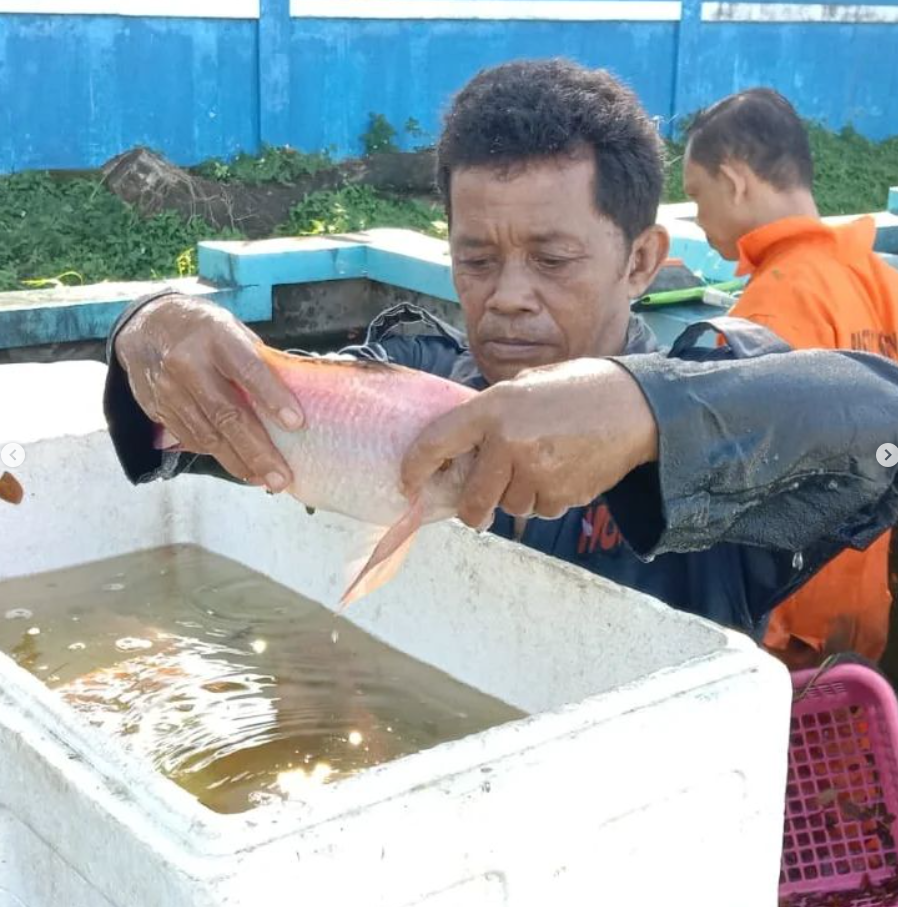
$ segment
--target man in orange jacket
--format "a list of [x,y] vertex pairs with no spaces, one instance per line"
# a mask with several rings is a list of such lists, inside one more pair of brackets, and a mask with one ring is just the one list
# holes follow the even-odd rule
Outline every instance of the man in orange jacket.
[[[872,217],[863,217],[835,227],[821,221],[812,193],[813,167],[807,132],[788,100],[770,89],[754,89],[730,96],[699,114],[690,129],[684,165],[684,190],[698,205],[698,221],[712,246],[726,259],[738,261],[737,275],[751,275],[750,282],[730,313],[765,325],[796,348],[835,348],[861,350],[898,359],[898,273],[873,252],[875,226]],[[865,551],[847,551],[829,563],[800,590],[772,613],[765,644],[793,668],[813,664],[830,652],[852,650],[875,660],[881,656],[886,644],[891,599],[887,580],[888,532]],[[796,414],[798,423],[808,414]]]

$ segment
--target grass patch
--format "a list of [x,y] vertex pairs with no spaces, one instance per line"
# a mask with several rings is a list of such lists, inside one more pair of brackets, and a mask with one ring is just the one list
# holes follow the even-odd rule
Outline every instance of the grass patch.
[[99,179],[82,178],[60,181],[40,172],[28,172],[0,178],[0,290],[22,289],[30,281],[58,280],[63,283],[88,283],[110,280],[161,279],[190,273],[196,264],[191,252],[201,239],[237,237],[233,231],[215,231],[201,220],[186,221],[170,211],[146,219],[105,188]]
[[[162,279],[195,274],[195,248],[198,240],[241,238],[235,231],[216,231],[199,219],[186,221],[170,211],[146,219],[106,189],[99,178],[58,179],[44,173],[28,172],[0,178],[0,290],[20,289],[36,281],[69,283],[120,280]],[[823,215],[854,213],[883,209],[890,186],[898,185],[898,136],[877,144],[846,128],[836,134],[813,124],[809,126],[816,171],[815,195]],[[277,229],[279,235],[315,235],[356,231],[378,227],[406,228],[445,238],[445,213],[439,203],[391,196],[362,185],[351,185],[338,190],[313,193],[291,211],[288,220]],[[289,149],[266,148],[258,155],[241,155],[230,162],[212,160],[192,171],[217,180],[255,185],[274,182],[290,183],[333,164],[328,154],[305,154]],[[668,170],[663,200],[667,202],[684,201],[682,190],[682,142],[668,142]],[[386,142],[381,123],[372,117],[370,143]]]
[[204,178],[225,183],[239,182],[249,185],[260,185],[270,183],[293,184],[298,180],[334,166],[329,152],[313,153],[303,153],[290,148],[280,148],[264,145],[260,153],[256,155],[241,153],[230,162],[226,162],[219,158],[210,159],[193,169],[193,173]]
[[354,232],[381,227],[401,227],[444,238],[448,235],[444,208],[437,202],[426,203],[411,199],[400,199],[388,196],[364,185],[351,185],[338,190],[312,193],[292,209],[288,220],[278,231],[280,235],[295,236]]
[[[883,210],[890,187],[898,185],[898,136],[879,142],[870,141],[849,127],[833,133],[818,124],[807,123],[815,170],[814,194],[822,216],[861,213]],[[682,187],[682,159],[685,145],[682,141],[667,142],[668,169],[664,193],[664,202],[678,202],[686,200]]]

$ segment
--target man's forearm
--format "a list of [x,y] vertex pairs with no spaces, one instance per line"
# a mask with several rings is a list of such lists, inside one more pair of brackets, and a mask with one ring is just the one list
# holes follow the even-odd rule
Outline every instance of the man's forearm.
[[797,551],[821,539],[834,539],[852,547],[864,547],[898,520],[897,471],[879,465],[875,450],[885,441],[898,442],[898,365],[883,358],[862,353],[806,351],[713,362],[694,362],[651,355],[616,359],[637,380],[659,424],[659,463],[635,471],[607,496],[627,541],[643,555],[702,549],[723,541]]

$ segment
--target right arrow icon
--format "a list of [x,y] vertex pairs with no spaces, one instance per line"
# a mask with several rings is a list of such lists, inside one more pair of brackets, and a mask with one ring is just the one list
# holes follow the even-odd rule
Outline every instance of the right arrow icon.
[[885,443],[880,445],[876,452],[876,458],[879,464],[885,467],[891,467],[898,464],[898,446],[892,443]]

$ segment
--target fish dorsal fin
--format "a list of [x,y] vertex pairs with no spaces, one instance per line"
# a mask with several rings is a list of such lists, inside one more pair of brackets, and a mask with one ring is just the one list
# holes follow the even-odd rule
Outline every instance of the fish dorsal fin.
[[359,559],[349,564],[348,575],[353,576],[340,600],[341,610],[353,602],[374,591],[394,577],[404,561],[410,549],[415,536],[422,523],[423,511],[423,501],[419,495],[412,503],[399,520],[381,536],[361,569],[357,570]]
[[410,371],[407,367],[384,361],[339,354],[328,354],[320,355],[298,351],[281,351],[260,342],[257,346],[261,356],[273,369],[284,368],[289,369],[308,366],[317,367],[332,367],[339,368],[343,367],[362,368],[373,370],[404,372]]

